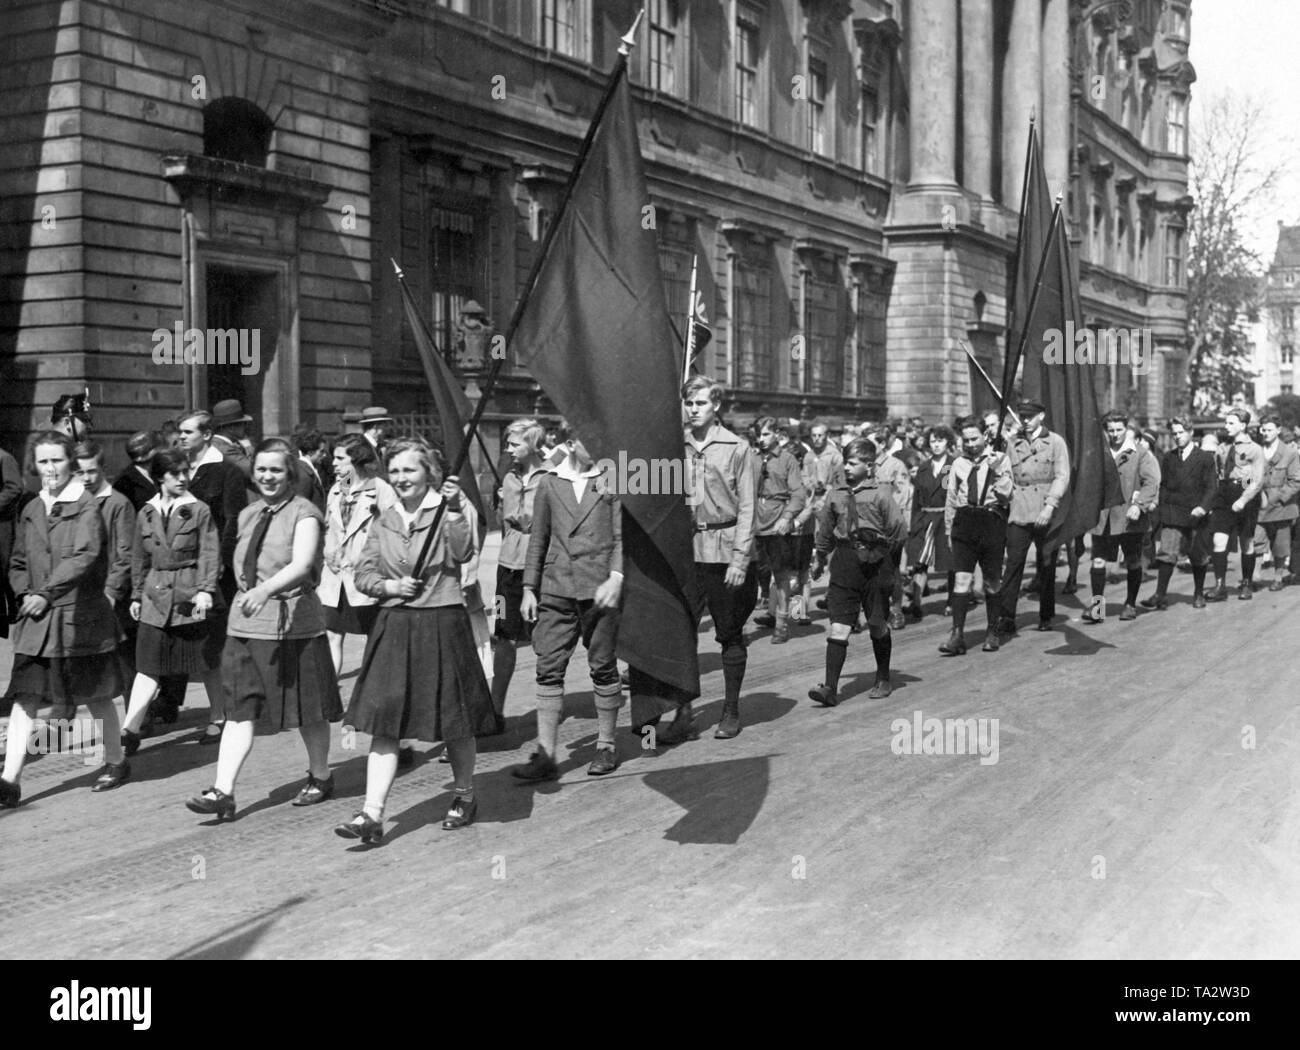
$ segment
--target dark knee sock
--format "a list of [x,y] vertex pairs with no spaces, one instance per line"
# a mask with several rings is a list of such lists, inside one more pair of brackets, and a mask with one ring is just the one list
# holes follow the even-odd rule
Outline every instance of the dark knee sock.
[[1098,568],[1094,567],[1090,570],[1091,592],[1094,595],[1099,595],[1104,593],[1107,575],[1107,571],[1105,567]]
[[1208,566],[1203,564],[1201,565],[1193,565],[1192,569],[1192,573],[1194,585],[1194,593],[1199,594],[1203,593]]
[[1126,605],[1132,606],[1136,604],[1143,576],[1142,566],[1128,567],[1127,574],[1127,580]]
[[[1162,562],[1158,566],[1157,597],[1165,597],[1175,567],[1172,563]],[[1201,573],[1201,579],[1203,582],[1204,574],[1204,570],[1202,566]],[[1197,590],[1201,589],[1198,584]]]
[[1213,552],[1212,557],[1213,569],[1216,581],[1216,585],[1222,586],[1226,581],[1228,555],[1225,550],[1224,552]]
[[890,675],[890,662],[892,650],[892,636],[889,632],[878,638],[872,637],[873,650],[877,666],[877,678],[882,679],[888,679]]
[[723,651],[722,658],[724,681],[724,703],[738,703],[745,673],[747,664],[747,649],[743,646],[729,648]]
[[970,602],[969,592],[958,592],[951,596],[952,621],[953,629],[963,631]]
[[1250,583],[1253,581],[1254,572],[1257,556],[1253,554],[1243,554],[1241,557],[1242,573],[1243,582]]
[[839,678],[847,655],[848,640],[827,639],[826,668],[824,685],[832,692],[837,691]]
[[955,571],[951,571],[947,573],[947,583],[948,593],[950,597],[953,595],[955,587]]

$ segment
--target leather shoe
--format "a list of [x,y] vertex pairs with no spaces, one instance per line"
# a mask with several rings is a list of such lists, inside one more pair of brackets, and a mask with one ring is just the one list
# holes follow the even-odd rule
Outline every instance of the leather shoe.
[[121,762],[116,764],[106,764],[102,769],[99,776],[91,788],[92,792],[98,792],[111,790],[126,782],[130,775],[130,765],[125,759]]
[[461,797],[457,796],[449,809],[441,826],[443,830],[457,830],[473,823],[477,810],[477,803],[476,798],[467,802]]
[[138,752],[143,738],[143,734],[128,730],[123,730],[121,736],[121,742],[125,755],[128,757]]
[[833,707],[837,706],[839,699],[836,691],[830,689],[824,684],[819,683],[817,686],[808,691],[808,695],[811,700],[826,707]]
[[1105,623],[1105,616],[1095,616],[1089,611],[1085,611],[1081,617],[1082,622],[1096,625]]
[[1283,591],[1286,585],[1281,578],[1275,579],[1269,584],[1268,590],[1271,592],[1278,592]]
[[742,729],[737,702],[725,703],[720,721],[714,735],[714,739],[731,739],[739,735]]
[[315,778],[309,771],[307,777],[307,782],[292,802],[292,805],[300,807],[318,804],[327,800],[332,796],[334,789],[334,781],[332,775],[323,780]]
[[1035,630],[1039,632],[1050,632],[1054,629],[1052,620],[1046,619],[1040,619],[1036,626]]
[[955,628],[950,633],[949,637],[946,642],[940,644],[938,648],[940,652],[946,655],[962,655],[966,653],[967,648],[962,631]]
[[363,844],[370,844],[382,841],[383,833],[382,820],[375,820],[363,812],[358,812],[349,822],[336,826],[334,830],[336,834],[344,838],[359,838]]
[[1062,586],[1061,591],[1062,594],[1075,594],[1078,590],[1078,585],[1076,581],[1072,579],[1068,579]]
[[1206,602],[1219,602],[1226,601],[1228,597],[1228,590],[1226,584],[1213,587],[1205,596]]
[[1015,637],[1018,631],[1015,621],[1009,618],[1003,617],[998,619],[996,626],[996,632],[1001,637],[1008,638]]
[[619,763],[615,750],[611,748],[597,748],[595,756],[587,768],[587,776],[604,776],[618,769]]
[[676,719],[666,728],[658,732],[656,736],[656,746],[675,746],[685,742],[698,739],[698,735],[692,719]]
[[997,634],[995,630],[989,630],[981,649],[986,652],[998,652],[1000,647]]
[[511,773],[512,777],[521,781],[536,782],[557,780],[560,775],[556,762],[539,749],[533,753],[527,764],[512,768]]
[[1252,584],[1247,583],[1243,583],[1239,586],[1237,596],[1239,600],[1252,600],[1253,596],[1253,588]]
[[1157,594],[1141,601],[1139,604],[1145,608],[1163,611],[1168,609],[1168,602],[1164,596]]
[[1123,607],[1119,615],[1119,621],[1131,621],[1136,619],[1138,614],[1135,606],[1126,604]]
[[754,625],[761,628],[770,628],[775,626],[776,621],[774,615],[763,613],[754,616],[753,621]]
[[873,687],[868,694],[868,699],[881,699],[890,696],[892,692],[892,686],[888,678],[878,678]]
[[891,630],[903,630],[906,626],[906,619],[901,609],[895,609],[890,615],[888,619],[888,625]]
[[19,784],[9,782],[0,777],[0,809],[17,808],[21,799],[21,789]]
[[186,802],[186,806],[191,812],[208,815],[215,815],[219,824],[224,820],[233,820],[235,813],[235,799],[233,794],[227,794],[211,786],[198,796],[192,798]]
[[1192,607],[1195,609],[1200,609],[1205,608],[1207,601],[1206,597],[1203,592],[1198,592],[1193,596]]

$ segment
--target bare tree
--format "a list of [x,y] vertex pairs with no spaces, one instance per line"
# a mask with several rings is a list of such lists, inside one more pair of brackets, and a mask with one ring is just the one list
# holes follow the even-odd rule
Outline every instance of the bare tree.
[[1266,263],[1244,243],[1243,234],[1252,212],[1271,197],[1284,168],[1261,158],[1260,142],[1267,133],[1264,105],[1251,98],[1228,91],[1212,96],[1202,108],[1192,131],[1190,187],[1194,202],[1189,218],[1187,303],[1189,344],[1188,396],[1193,407],[1203,411],[1227,402],[1253,378],[1246,325],[1257,318]]

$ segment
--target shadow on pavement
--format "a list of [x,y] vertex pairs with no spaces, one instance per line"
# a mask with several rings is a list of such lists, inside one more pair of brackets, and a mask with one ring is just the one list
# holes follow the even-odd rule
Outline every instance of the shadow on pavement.
[[767,755],[652,771],[643,777],[644,783],[688,811],[664,832],[664,839],[682,844],[721,844],[734,845],[749,828],[763,807],[769,787],[771,755]]
[[245,958],[262,937],[282,915],[306,901],[306,897],[298,896],[289,899],[275,907],[234,925],[221,932],[171,956],[172,960],[237,959]]

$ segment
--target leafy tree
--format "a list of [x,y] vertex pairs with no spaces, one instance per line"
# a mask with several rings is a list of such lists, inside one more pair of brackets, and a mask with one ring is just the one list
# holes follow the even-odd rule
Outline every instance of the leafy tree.
[[1283,393],[1272,396],[1268,403],[1268,411],[1277,414],[1282,421],[1282,425],[1294,429],[1300,427],[1300,395],[1288,393]]

